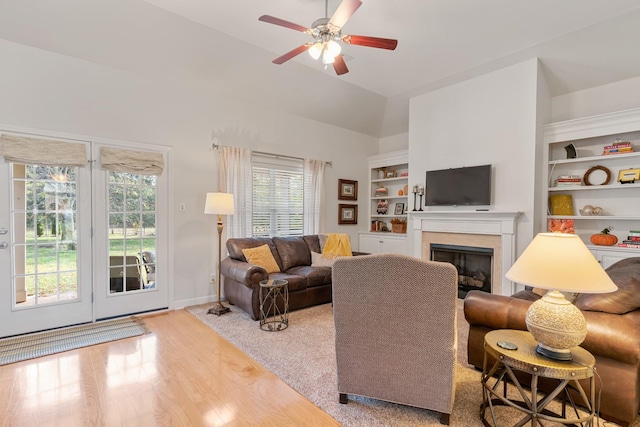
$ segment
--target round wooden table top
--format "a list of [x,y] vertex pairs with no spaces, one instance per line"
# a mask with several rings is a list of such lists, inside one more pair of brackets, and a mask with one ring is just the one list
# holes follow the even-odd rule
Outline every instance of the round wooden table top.
[[[504,364],[520,371],[548,378],[563,379],[573,379],[578,380],[592,377],[595,363],[595,358],[591,353],[580,347],[571,348],[572,360],[566,361],[555,360],[536,353],[538,343],[528,331],[502,329],[491,331],[485,335],[484,343],[486,352],[499,360]],[[500,346],[499,342],[508,347],[510,343],[518,347],[514,351]]]

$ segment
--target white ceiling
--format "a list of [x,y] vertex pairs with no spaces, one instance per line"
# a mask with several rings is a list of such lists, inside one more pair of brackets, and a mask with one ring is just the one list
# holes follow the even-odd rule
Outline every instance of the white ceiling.
[[[350,73],[340,76],[303,54],[282,65],[271,64],[271,60],[310,40],[311,36],[286,28],[258,21],[259,15],[268,14],[308,27],[324,14],[324,0],[67,0],[0,0],[0,38],[86,60],[148,77],[173,80],[189,86],[211,89],[221,94],[378,137],[407,132],[408,99],[418,94],[534,57],[540,57],[553,96],[634,77],[640,75],[640,57],[637,46],[640,35],[640,1],[633,0],[366,0],[343,28],[343,33],[399,39],[398,48],[393,51],[350,45],[342,47]],[[329,16],[341,0],[328,0]]]

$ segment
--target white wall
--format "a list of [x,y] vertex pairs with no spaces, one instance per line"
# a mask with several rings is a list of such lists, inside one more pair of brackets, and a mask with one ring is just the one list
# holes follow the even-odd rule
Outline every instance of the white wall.
[[636,77],[572,93],[554,97],[552,100],[552,114],[550,122],[555,122],[619,111],[640,107],[640,77]]
[[[517,240],[517,252],[521,253],[537,231],[534,219],[535,208],[534,203],[538,186],[536,180],[536,159],[539,155],[541,138],[539,116],[545,112],[538,107],[540,71],[537,60],[533,59],[503,69],[413,98],[410,103],[409,149],[410,167],[410,184],[424,184],[426,170],[492,164],[493,168],[493,211],[523,211],[518,221]],[[457,207],[437,208],[429,207],[428,210],[473,210],[473,207]],[[548,103],[548,91],[540,97]]]
[[380,139],[379,146],[379,153],[386,153],[396,151],[404,150],[408,149],[408,131],[403,133],[386,137]]
[[[209,278],[217,263],[217,235],[214,218],[202,213],[206,191],[218,191],[218,166],[216,152],[211,149],[212,132],[219,137],[222,144],[240,146],[268,152],[333,161],[333,166],[326,169],[326,212],[325,231],[349,233],[357,250],[357,232],[367,230],[366,211],[366,197],[359,197],[359,211],[363,213],[357,226],[337,226],[337,182],[339,178],[366,182],[368,169],[366,156],[377,153],[379,141],[372,137],[324,124],[221,97],[207,87],[194,87],[188,82],[174,82],[139,76],[64,56],[0,40],[0,124],[54,131],[84,136],[157,144],[173,147],[173,213],[174,247],[170,249],[174,265],[174,308],[213,300],[213,291]],[[186,203],[186,212],[178,212],[178,202]]]

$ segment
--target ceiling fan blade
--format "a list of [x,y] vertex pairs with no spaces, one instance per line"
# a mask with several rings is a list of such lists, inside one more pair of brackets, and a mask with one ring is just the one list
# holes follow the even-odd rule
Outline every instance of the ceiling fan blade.
[[302,32],[310,32],[311,30],[306,27],[297,24],[278,18],[268,15],[263,15],[259,17],[259,21],[265,22],[281,26]]
[[343,0],[334,13],[330,19],[329,24],[336,27],[341,28],[344,26],[349,19],[362,4],[362,0]]
[[340,54],[335,57],[333,64],[333,67],[336,72],[337,75],[340,75],[348,73],[349,71],[345,63],[343,56]]
[[307,43],[296,48],[273,60],[272,62],[279,65],[308,50],[312,45],[312,43]]
[[342,41],[347,44],[359,45],[363,46],[393,50],[396,48],[398,41],[394,39],[379,38],[375,37],[352,35],[346,35],[342,37]]

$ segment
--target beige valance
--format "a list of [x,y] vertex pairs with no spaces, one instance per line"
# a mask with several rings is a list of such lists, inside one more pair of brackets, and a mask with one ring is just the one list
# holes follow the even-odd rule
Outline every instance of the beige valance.
[[106,170],[147,175],[161,175],[164,170],[164,158],[162,153],[127,150],[117,148],[101,147],[101,157],[100,161],[102,169]]
[[34,164],[46,166],[75,166],[82,167],[87,164],[87,160],[85,144],[81,143],[74,143],[56,140],[41,139],[14,135],[2,134],[0,137],[0,154],[6,161],[24,164]]

